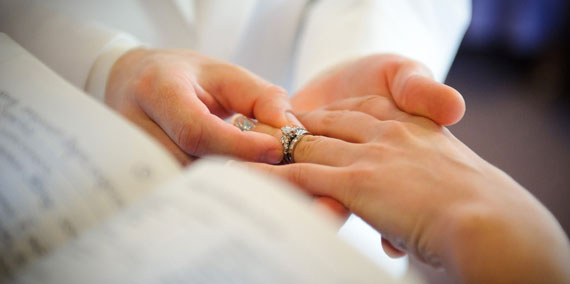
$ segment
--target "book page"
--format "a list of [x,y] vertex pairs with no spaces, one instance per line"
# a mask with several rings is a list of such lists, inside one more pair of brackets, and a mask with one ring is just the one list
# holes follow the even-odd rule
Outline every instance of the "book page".
[[184,175],[167,185],[147,195],[137,203],[123,211],[104,225],[93,230],[46,257],[38,260],[19,273],[12,283],[170,283],[396,283],[389,275],[337,238],[332,220],[318,214],[310,208],[307,197],[299,193],[292,187],[263,175],[211,161],[202,160],[188,168]]
[[98,223],[155,186],[180,173],[180,169],[175,160],[153,140],[131,124],[63,80],[5,35],[0,33],[0,279],[31,260],[47,253],[57,246],[73,238],[84,230]]

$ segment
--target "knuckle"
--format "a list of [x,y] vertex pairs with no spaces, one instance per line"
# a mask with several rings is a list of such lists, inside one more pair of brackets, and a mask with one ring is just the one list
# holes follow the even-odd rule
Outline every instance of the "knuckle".
[[202,149],[201,148],[203,132],[202,127],[198,124],[194,125],[190,124],[183,124],[175,132],[175,140],[178,146],[187,153],[197,155],[201,154]]
[[409,136],[409,130],[405,123],[399,121],[393,120],[388,120],[386,121],[382,121],[380,125],[382,135],[384,138],[395,139],[401,139],[406,137]]
[[273,85],[269,83],[267,86],[263,87],[262,91],[261,96],[257,99],[256,106],[260,106],[264,108],[270,107],[272,112],[278,112],[282,110],[280,109],[288,103],[289,99],[288,95],[285,90],[278,86]]
[[386,153],[392,149],[385,144],[383,143],[367,143],[365,149],[366,154],[375,156],[379,154],[381,155]]
[[286,90],[283,88],[279,86],[271,84],[268,84],[266,88],[265,87],[265,91],[267,94],[271,94],[271,96],[276,97],[282,99],[288,99],[289,97]]
[[134,81],[134,86],[135,94],[141,98],[149,100],[156,96],[160,96],[162,99],[171,97],[180,94],[182,90],[190,90],[190,84],[187,72],[179,67],[170,66],[166,71],[163,67],[152,63],[151,65],[145,66],[139,75]]
[[347,110],[339,110],[337,111],[327,111],[324,115],[321,121],[324,127],[332,127],[338,124],[338,122],[350,112]]

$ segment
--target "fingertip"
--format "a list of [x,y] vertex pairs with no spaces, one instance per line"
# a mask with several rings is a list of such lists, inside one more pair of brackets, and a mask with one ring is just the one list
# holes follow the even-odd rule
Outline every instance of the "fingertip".
[[462,97],[460,93],[451,87],[443,85],[447,90],[441,92],[442,97],[439,105],[436,110],[432,111],[434,116],[434,120],[441,125],[446,126],[455,124],[460,121],[463,117],[465,113],[466,107],[464,98]]

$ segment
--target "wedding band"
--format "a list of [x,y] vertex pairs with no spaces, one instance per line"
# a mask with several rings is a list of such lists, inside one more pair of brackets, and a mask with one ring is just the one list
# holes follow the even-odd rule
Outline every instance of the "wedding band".
[[283,135],[282,135],[280,140],[282,144],[283,148],[283,157],[282,164],[289,164],[295,162],[293,157],[294,149],[297,143],[306,135],[312,134],[305,129],[301,127],[295,127],[287,126],[280,129]]

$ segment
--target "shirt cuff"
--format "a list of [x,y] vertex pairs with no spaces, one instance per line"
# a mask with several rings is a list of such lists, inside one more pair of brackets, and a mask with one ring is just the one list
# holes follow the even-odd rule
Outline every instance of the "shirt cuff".
[[134,48],[141,46],[141,44],[132,36],[125,34],[120,34],[115,37],[102,49],[90,71],[84,89],[88,94],[101,102],[104,102],[105,93],[107,81],[114,63],[125,53]]

